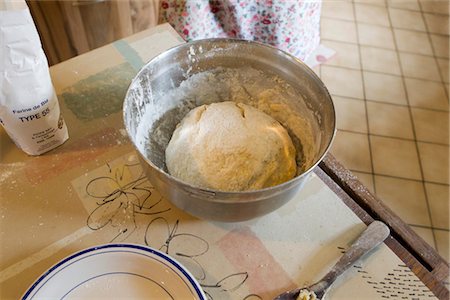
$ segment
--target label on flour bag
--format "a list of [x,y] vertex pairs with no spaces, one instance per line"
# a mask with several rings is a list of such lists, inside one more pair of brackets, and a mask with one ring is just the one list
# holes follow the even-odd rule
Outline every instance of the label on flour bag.
[[58,100],[51,81],[47,60],[42,48],[38,33],[26,4],[15,3],[0,8],[0,122],[8,134],[18,147],[28,154],[33,155],[38,155],[48,151],[64,143],[68,138],[67,128],[60,111]]

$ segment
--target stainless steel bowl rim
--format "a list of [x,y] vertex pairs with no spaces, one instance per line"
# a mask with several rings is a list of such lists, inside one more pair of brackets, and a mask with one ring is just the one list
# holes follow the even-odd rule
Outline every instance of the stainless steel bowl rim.
[[[131,141],[134,148],[149,165],[163,174],[171,180],[175,181],[188,189],[194,189],[202,193],[209,194],[220,197],[221,195],[234,196],[252,194],[266,194],[267,192],[276,193],[278,189],[282,190],[296,181],[300,180],[311,172],[322,160],[329,150],[336,134],[336,118],[333,118],[333,133],[322,153],[311,166],[300,174],[289,180],[280,184],[262,189],[238,191],[226,191],[216,190],[195,186],[179,179],[153,164],[139,149],[135,144],[132,137],[129,132],[129,129],[125,121],[126,106],[127,104],[125,101],[123,109],[123,115],[124,123],[127,134]],[[256,41],[230,38],[211,38],[207,39],[202,39],[189,42],[172,47],[166,50],[149,60],[138,72],[131,82],[128,88],[124,99],[128,99],[130,88],[141,73],[145,72],[146,68],[155,61],[165,56],[170,55],[171,52],[176,51],[180,48],[189,47],[196,44],[203,43],[225,42],[226,43],[245,43],[256,44],[263,47],[270,48],[283,54],[291,59],[296,63],[302,66],[304,70],[308,72],[311,77],[320,85],[324,92],[326,97],[329,98],[332,112],[335,116],[335,109],[334,104],[327,88],[316,74],[304,62],[292,55],[282,50],[270,45]],[[239,200],[243,203],[257,202],[265,199],[266,197],[261,198],[247,200],[245,199]],[[225,203],[230,201],[214,198],[208,199],[213,202],[221,202]]]

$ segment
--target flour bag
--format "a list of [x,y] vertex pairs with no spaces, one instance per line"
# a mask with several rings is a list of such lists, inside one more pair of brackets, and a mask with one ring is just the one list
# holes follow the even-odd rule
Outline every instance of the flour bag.
[[0,122],[10,137],[20,149],[30,155],[38,155],[46,152],[64,143],[68,138],[67,127],[61,114],[58,100],[54,90],[50,76],[47,59],[42,48],[39,36],[28,8],[24,2],[0,1]]

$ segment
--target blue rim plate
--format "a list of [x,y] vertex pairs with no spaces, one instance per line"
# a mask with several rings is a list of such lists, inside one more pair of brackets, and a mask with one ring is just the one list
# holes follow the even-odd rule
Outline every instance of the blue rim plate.
[[85,249],[69,256],[57,263],[36,280],[21,298],[25,300],[38,299],[119,299],[123,298],[136,299],[198,299],[203,300],[207,299],[196,279],[178,262],[164,253],[149,247],[133,244],[107,244]]

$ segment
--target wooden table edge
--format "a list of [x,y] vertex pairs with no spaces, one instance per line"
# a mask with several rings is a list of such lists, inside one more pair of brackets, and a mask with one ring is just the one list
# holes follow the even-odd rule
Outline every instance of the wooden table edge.
[[449,264],[428,244],[419,236],[388,207],[368,190],[353,174],[335,159],[332,155],[328,153],[319,165],[314,169],[314,173],[332,190],[339,196],[342,200],[365,224],[369,224],[374,220],[378,220],[382,221],[388,225],[391,231],[390,237],[384,242],[421,280],[440,300],[449,300],[449,291],[446,286],[449,276]]

